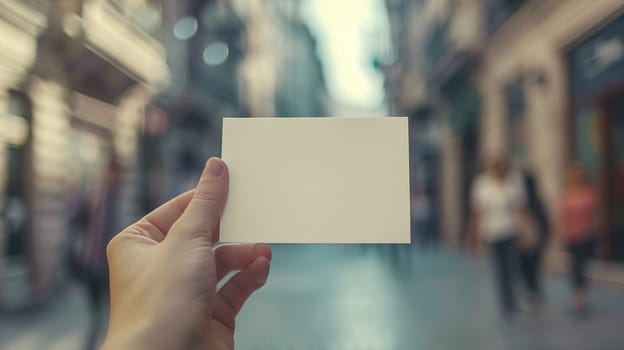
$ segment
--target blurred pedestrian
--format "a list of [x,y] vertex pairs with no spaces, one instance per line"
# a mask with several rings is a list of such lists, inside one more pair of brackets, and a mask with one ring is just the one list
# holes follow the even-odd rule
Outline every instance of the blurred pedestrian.
[[533,244],[521,246],[519,250],[520,266],[523,279],[526,288],[528,292],[526,303],[529,310],[538,310],[542,305],[544,300],[543,296],[541,280],[542,275],[541,272],[543,252],[547,244],[550,227],[548,216],[541,198],[537,181],[533,173],[529,169],[522,172],[523,183],[526,195],[526,205],[530,221],[526,223],[529,227],[524,229],[529,229],[535,237]]
[[587,264],[594,252],[594,246],[598,230],[598,218],[599,202],[595,187],[589,180],[585,166],[579,162],[575,162],[569,168],[567,174],[567,181],[560,202],[560,230],[562,239],[570,252],[570,278],[574,291],[572,303],[572,310],[584,315],[587,311],[587,289],[588,285],[586,274]]
[[107,164],[101,181],[95,188],[89,201],[89,209],[88,220],[78,253],[77,262],[81,277],[87,290],[88,301],[91,311],[92,321],[90,330],[87,336],[86,350],[95,349],[102,323],[108,303],[108,269],[106,261],[106,247],[108,243],[119,229],[117,212],[122,181],[122,167],[115,158],[111,157]]
[[431,209],[431,202],[425,191],[419,187],[412,192],[411,199],[411,207],[412,241],[417,241],[421,246],[423,248],[431,247],[435,245],[435,238],[430,226],[432,210]]
[[82,278],[81,270],[80,255],[84,238],[89,224],[90,205],[88,196],[80,187],[78,184],[69,184],[67,192],[67,201],[66,205],[68,225],[68,237],[66,257],[66,261],[67,267],[73,278]]
[[496,157],[487,160],[485,171],[477,176],[471,188],[471,212],[467,238],[471,250],[476,251],[478,238],[486,242],[490,248],[496,286],[503,316],[507,321],[517,311],[517,307],[513,292],[515,275],[517,264],[517,246],[521,233],[521,217],[526,215],[525,204],[526,200],[521,178],[518,173],[510,171],[504,159]]

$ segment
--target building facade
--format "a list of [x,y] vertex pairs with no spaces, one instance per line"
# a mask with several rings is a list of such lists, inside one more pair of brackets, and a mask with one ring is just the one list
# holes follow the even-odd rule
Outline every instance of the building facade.
[[[394,74],[401,77],[388,91],[394,96],[410,96],[407,100],[413,103],[428,104],[438,127],[437,137],[440,154],[440,213],[443,223],[441,230],[450,242],[462,242],[467,221],[470,184],[483,158],[490,155],[507,155],[515,166],[527,169],[535,173],[552,222],[557,223],[557,203],[563,186],[565,167],[572,159],[580,159],[589,166],[590,174],[600,187],[604,229],[600,258],[609,261],[622,261],[624,232],[621,218],[622,206],[622,130],[619,116],[622,112],[622,76],[624,57],[623,3],[617,0],[593,1],[582,0],[434,1],[401,2],[388,0],[390,4],[413,16],[411,21],[405,21],[402,30],[409,33],[411,26],[419,28],[406,46],[411,66],[418,72],[407,74]],[[561,261],[560,246],[555,238],[553,242],[552,262]],[[405,104],[395,97],[395,106]],[[426,90],[418,98],[413,92]]]
[[[0,142],[0,205],[2,216],[0,231],[0,269],[3,298],[19,299],[18,292],[30,288],[31,279],[29,279],[32,262],[27,257],[28,236],[32,226],[32,208],[30,180],[27,175],[32,167],[32,147],[30,138],[33,126],[31,104],[22,88],[22,83],[36,60],[37,39],[47,25],[47,18],[41,7],[31,4],[18,1],[0,3],[0,32],[2,47],[0,59],[0,103],[2,107],[0,115],[1,125]],[[11,293],[8,289],[17,293]]]
[[509,150],[511,157],[528,166],[536,173],[553,222],[557,221],[557,203],[565,178],[565,169],[570,160],[582,160],[589,168],[591,177],[600,187],[602,221],[606,225],[601,240],[604,244],[598,257],[611,261],[624,261],[624,227],[620,218],[623,205],[621,173],[622,169],[622,126],[620,122],[624,65],[624,4],[620,1],[594,1],[577,0],[568,2],[552,1],[527,1],[505,22],[492,33],[482,53],[482,61],[478,76],[478,82],[485,102],[481,126],[483,152]]
[[[610,261],[624,261],[624,226],[622,222],[623,195],[622,128],[621,124],[624,62],[624,4],[616,0],[595,1],[479,0],[451,1],[388,1],[389,9],[393,6],[408,14],[402,32],[409,31],[410,26],[419,28],[404,47],[404,55],[410,62],[401,64],[417,73],[399,73],[387,90],[394,98],[394,105],[404,109],[404,99],[428,106],[438,127],[437,138],[440,151],[440,209],[441,229],[448,241],[462,242],[468,216],[470,183],[479,169],[482,158],[493,153],[507,155],[515,166],[534,172],[556,232],[557,204],[565,179],[565,168],[571,160],[581,160],[588,166],[591,177],[599,186],[601,195],[601,221],[605,223],[599,259]],[[552,243],[551,260],[556,266],[562,256],[556,238]],[[420,95],[409,99],[395,97]]]
[[277,18],[275,25],[275,35],[272,48],[266,47],[265,50],[275,50],[277,54],[276,63],[275,115],[279,117],[313,117],[326,116],[328,112],[329,97],[326,87],[322,64],[319,57],[316,39],[302,17],[300,0],[292,0],[288,1],[273,1],[272,5]]
[[472,173],[477,153],[479,100],[472,78],[475,52],[482,39],[480,12],[482,1],[416,1],[386,0],[395,50],[395,59],[386,69],[386,87],[392,114],[410,116],[410,165],[412,181],[412,189],[424,187],[434,201],[437,225],[440,236],[447,242],[458,243],[461,239],[463,222],[466,213],[469,178],[461,174]]
[[[163,113],[166,125],[161,133],[153,136],[147,135],[142,153],[151,157],[143,157],[141,174],[144,178],[143,183],[158,183],[151,188],[159,188],[161,193],[155,196],[150,205],[142,209],[147,210],[163,200],[194,186],[205,161],[209,158],[220,154],[222,117],[247,115],[242,97],[240,67],[246,55],[247,50],[245,38],[247,31],[244,21],[230,1],[198,0],[186,0],[166,3],[164,27],[166,47],[172,82],[158,96],[155,102],[155,110]],[[155,120],[163,119],[156,116]]]
[[168,74],[162,44],[150,29],[155,29],[159,11],[152,2],[138,1],[94,0],[55,2],[39,0],[19,1],[7,0],[0,5],[0,21],[4,56],[0,56],[0,68],[3,72],[0,93],[3,133],[0,140],[0,205],[2,216],[0,266],[0,303],[7,307],[18,307],[45,300],[67,279],[66,253],[69,249],[68,202],[75,196],[89,191],[100,179],[104,165],[113,156],[123,165],[127,188],[120,202],[120,213],[132,213],[134,168],[138,136],[143,122],[144,109],[156,91],[166,82]]
[[[163,154],[163,158],[144,165],[146,169],[160,168],[163,175],[153,181],[160,182],[165,190],[161,197],[169,197],[193,186],[205,160],[221,153],[222,117],[316,116],[325,114],[326,91],[325,84],[313,37],[297,13],[299,1],[249,0],[216,1],[212,0],[177,1],[166,12],[166,31],[168,55],[172,73],[171,84],[157,99],[157,105],[168,115],[168,131],[159,137],[159,142],[149,141],[148,154]],[[143,174],[156,173],[144,170]]]

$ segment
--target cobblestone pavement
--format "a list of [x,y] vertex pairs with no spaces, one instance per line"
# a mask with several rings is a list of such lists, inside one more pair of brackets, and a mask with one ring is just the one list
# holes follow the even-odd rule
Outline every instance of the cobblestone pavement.
[[[497,311],[489,267],[485,261],[472,261],[451,251],[423,252],[418,249],[403,249],[394,254],[391,247],[332,246],[313,245],[309,246],[275,246],[271,274],[267,286],[253,297],[240,314],[237,326],[237,349],[244,350],[329,350],[460,349],[465,350],[546,349],[624,350],[624,291],[597,285],[592,290],[592,312],[589,319],[583,320],[571,316],[567,310],[569,291],[564,279],[550,275],[546,282],[548,306],[541,314],[521,314],[510,323],[502,322]],[[0,315],[0,349],[80,349],[89,322],[85,297],[80,286],[72,285],[54,302],[39,309],[16,315]]]

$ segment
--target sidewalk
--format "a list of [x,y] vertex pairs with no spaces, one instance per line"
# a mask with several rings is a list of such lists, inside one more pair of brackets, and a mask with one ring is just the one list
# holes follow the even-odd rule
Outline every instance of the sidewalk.
[[451,251],[425,252],[415,249],[394,264],[388,247],[381,249],[333,246],[305,246],[301,247],[276,247],[272,265],[274,269],[267,285],[241,313],[238,325],[237,342],[239,349],[310,349],[331,350],[366,349],[499,350],[570,349],[615,350],[624,348],[624,291],[595,283],[591,292],[592,317],[585,321],[572,317],[568,310],[570,292],[565,276],[548,276],[545,287],[548,306],[541,315],[522,314],[510,324],[501,321],[492,283],[490,266],[487,261],[471,261]]
[[[624,289],[624,264],[594,259],[590,262],[588,274],[588,278],[594,281],[595,283],[609,285],[614,288],[619,288]],[[548,251],[546,258],[547,264],[550,270],[558,274],[567,274],[569,256],[567,252],[559,250]]]
[[0,349],[21,350],[41,349],[52,350],[64,350],[83,349],[85,335],[90,324],[87,302],[82,287],[76,284],[72,284],[55,300],[49,304],[35,309],[22,311],[18,313],[0,314]]
[[[299,246],[277,245],[274,249],[271,275],[265,288],[254,296],[242,311],[237,324],[237,350],[508,350],[536,350],[565,349],[620,350],[624,348],[624,291],[596,283],[591,291],[592,315],[588,321],[571,317],[568,312],[569,289],[564,276],[548,276],[546,283],[547,309],[540,315],[521,314],[511,323],[504,323],[499,316],[488,264],[484,261],[472,261],[450,251],[423,252],[418,249],[396,251],[389,247],[357,246]],[[21,350],[31,349],[80,350],[89,322],[85,297],[80,285],[72,285],[53,303],[41,309],[18,315],[0,315],[0,349]]]

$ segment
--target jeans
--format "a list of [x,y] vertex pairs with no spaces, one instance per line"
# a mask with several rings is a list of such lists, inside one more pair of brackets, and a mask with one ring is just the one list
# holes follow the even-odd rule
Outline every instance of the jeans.
[[571,266],[570,273],[570,280],[572,285],[575,290],[582,290],[586,288],[588,283],[587,284],[586,272],[589,259],[592,257],[594,248],[594,242],[592,238],[568,244],[568,248],[570,252],[570,262]]
[[528,251],[520,251],[519,254],[520,266],[526,288],[534,297],[542,297],[541,284],[541,266],[542,251],[541,247],[537,247]]
[[494,269],[496,286],[501,307],[504,314],[508,314],[516,311],[516,305],[513,293],[513,286],[515,278],[515,269],[517,258],[516,237],[510,238],[490,243],[492,261]]

